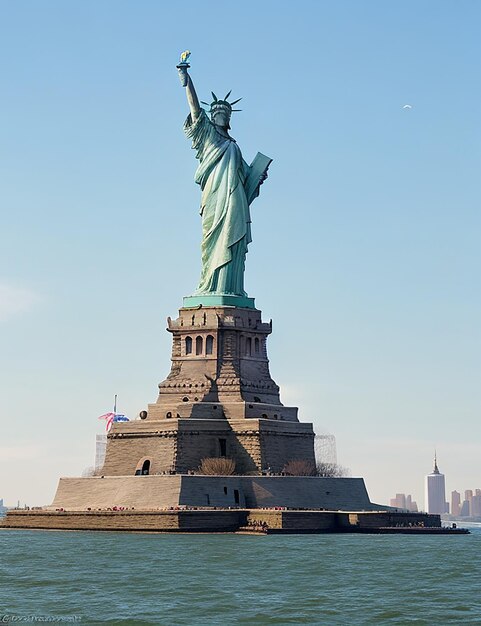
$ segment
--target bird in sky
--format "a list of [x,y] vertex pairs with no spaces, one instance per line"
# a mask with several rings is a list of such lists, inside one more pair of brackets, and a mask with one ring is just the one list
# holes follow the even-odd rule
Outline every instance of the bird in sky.
[[405,104],[403,107],[403,109],[412,109],[412,105],[408,104]]

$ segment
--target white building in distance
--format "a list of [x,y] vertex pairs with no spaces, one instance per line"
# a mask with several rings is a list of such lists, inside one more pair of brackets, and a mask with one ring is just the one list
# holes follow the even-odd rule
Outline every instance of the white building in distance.
[[432,473],[427,475],[425,479],[425,508],[428,513],[433,514],[443,514],[448,512],[449,508],[445,496],[445,478],[444,474],[440,473],[437,464],[437,460],[435,455],[434,464],[434,468]]

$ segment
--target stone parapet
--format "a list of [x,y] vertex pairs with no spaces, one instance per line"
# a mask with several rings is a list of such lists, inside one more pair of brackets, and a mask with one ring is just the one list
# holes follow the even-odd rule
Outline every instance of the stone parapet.
[[243,507],[255,509],[282,507],[293,509],[305,509],[357,511],[371,511],[375,506],[370,501],[363,480],[359,478],[338,478],[263,476],[248,476],[150,475],[146,476],[131,476],[80,478],[61,478],[51,509],[81,510],[120,507],[140,509],[158,509],[181,506],[200,507]]

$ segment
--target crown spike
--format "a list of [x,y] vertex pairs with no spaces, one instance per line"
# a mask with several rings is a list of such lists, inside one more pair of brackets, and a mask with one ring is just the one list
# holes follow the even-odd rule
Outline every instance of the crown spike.
[[242,100],[242,97],[230,103],[231,105],[232,106],[236,104],[241,100]]
[[211,92],[212,95],[215,102],[217,102],[218,99],[214,92]]
[[230,90],[224,98],[225,101],[227,101],[227,100],[230,95],[232,90]]

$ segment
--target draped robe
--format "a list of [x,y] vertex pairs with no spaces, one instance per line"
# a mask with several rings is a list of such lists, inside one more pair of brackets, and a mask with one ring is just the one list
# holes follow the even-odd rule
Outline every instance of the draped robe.
[[202,191],[200,213],[202,217],[202,268],[200,282],[195,294],[233,294],[246,297],[244,289],[244,275],[245,259],[248,245],[251,241],[250,215],[249,204],[244,187],[250,168],[244,160],[235,140],[224,133],[210,121],[205,111],[201,110],[195,122],[188,116],[184,128],[187,137],[191,139],[199,164],[195,174],[195,182],[199,184]]

